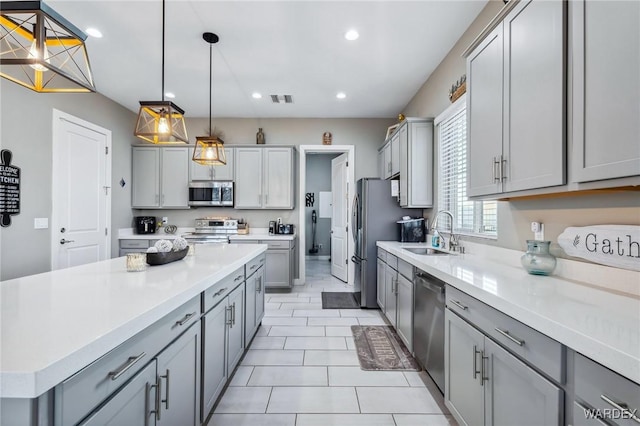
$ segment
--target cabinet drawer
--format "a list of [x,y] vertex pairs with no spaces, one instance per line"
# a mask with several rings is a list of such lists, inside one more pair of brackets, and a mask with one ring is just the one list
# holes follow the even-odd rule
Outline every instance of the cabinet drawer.
[[268,249],[289,249],[290,247],[290,241],[279,241],[269,240],[265,240],[261,242],[266,244],[268,245]]
[[446,291],[446,306],[474,325],[504,347],[531,365],[546,373],[550,377],[560,383],[565,383],[565,351],[562,344],[483,303],[476,299],[448,285]]
[[127,249],[131,248],[132,249],[144,249],[146,250],[149,246],[149,240],[143,239],[145,240],[139,239],[126,240],[122,239],[124,240],[120,240],[120,248]]
[[[620,425],[638,425],[640,421],[640,386],[588,358],[576,353],[575,358],[575,388],[576,398],[582,401],[592,408],[603,410],[608,409],[612,416],[611,420]],[[626,406],[627,411],[619,409]],[[630,418],[633,413],[636,419]]]
[[177,337],[199,318],[199,297],[195,297],[190,301],[112,350],[88,366],[64,381],[55,388],[55,406],[56,424],[64,425],[77,423],[83,417],[125,383],[147,364],[166,346]]
[[245,277],[249,277],[255,273],[259,268],[265,264],[266,256],[265,254],[262,254],[245,265]]
[[397,271],[398,269],[398,258],[394,255],[390,253],[387,252],[386,257],[386,263],[393,269]]
[[377,251],[377,257],[386,263],[387,256],[387,252],[384,250],[380,248],[378,248]]
[[207,312],[227,296],[226,295],[244,281],[245,277],[244,272],[244,266],[242,266],[214,285],[208,288],[203,294],[203,313]]
[[398,272],[410,281],[413,281],[413,273],[414,269],[413,265],[412,265],[405,261],[401,259],[397,259],[397,268]]

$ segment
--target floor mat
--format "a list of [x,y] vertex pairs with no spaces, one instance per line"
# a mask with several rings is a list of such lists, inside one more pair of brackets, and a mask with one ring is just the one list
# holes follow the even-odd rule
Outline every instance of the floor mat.
[[421,371],[420,367],[400,339],[394,329],[390,326],[351,326],[352,333],[354,337],[357,353],[361,369],[378,371],[385,370],[398,370]]
[[360,309],[360,306],[357,302],[355,298],[354,293],[346,292],[321,292],[322,304],[322,309]]

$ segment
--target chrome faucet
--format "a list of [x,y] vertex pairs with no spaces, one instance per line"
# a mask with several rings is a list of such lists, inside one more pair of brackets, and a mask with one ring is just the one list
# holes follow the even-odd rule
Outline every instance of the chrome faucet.
[[[436,215],[431,228],[432,231],[435,231],[437,228],[439,216],[442,214],[448,215],[450,219],[449,239],[448,244],[448,249],[451,251],[456,251],[459,245],[458,239],[460,239],[458,235],[454,234],[453,228],[454,226],[454,218],[453,214],[449,211],[445,210],[440,210]],[[445,248],[447,246],[445,240]]]

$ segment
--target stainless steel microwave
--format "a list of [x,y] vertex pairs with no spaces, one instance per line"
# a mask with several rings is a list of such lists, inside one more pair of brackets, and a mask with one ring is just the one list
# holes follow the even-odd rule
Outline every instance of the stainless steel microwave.
[[220,206],[233,207],[234,203],[234,183],[231,181],[192,181],[189,185],[189,206]]

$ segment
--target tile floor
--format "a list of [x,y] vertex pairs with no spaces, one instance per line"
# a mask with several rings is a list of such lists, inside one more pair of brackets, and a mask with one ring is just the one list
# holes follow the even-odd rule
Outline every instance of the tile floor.
[[209,424],[217,426],[406,426],[449,426],[457,424],[448,413],[441,396],[426,373],[394,371],[373,372],[360,370],[350,325],[385,325],[379,310],[321,310],[321,291],[350,291],[351,287],[331,276],[328,260],[307,260],[306,285],[295,286],[291,293],[267,293],[265,315],[262,325],[219,402]]

